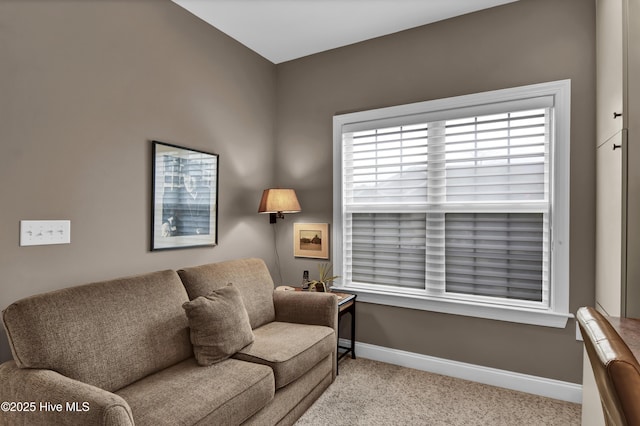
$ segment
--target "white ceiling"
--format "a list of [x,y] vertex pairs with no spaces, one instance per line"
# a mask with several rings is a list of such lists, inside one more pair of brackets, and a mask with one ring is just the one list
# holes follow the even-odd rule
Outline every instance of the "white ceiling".
[[512,2],[518,0],[171,0],[254,51],[276,64],[331,49],[480,10]]

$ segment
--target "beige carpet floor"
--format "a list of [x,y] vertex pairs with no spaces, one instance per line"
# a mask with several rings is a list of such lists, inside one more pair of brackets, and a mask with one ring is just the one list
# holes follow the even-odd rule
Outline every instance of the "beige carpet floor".
[[347,358],[340,362],[340,373],[336,380],[297,422],[295,426],[352,425],[493,425],[523,426],[528,425],[580,425],[581,415],[581,405],[430,373],[360,358],[355,360]]

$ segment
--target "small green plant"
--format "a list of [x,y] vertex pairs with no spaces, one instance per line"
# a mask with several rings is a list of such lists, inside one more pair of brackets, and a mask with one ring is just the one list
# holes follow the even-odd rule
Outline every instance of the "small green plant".
[[322,263],[318,265],[319,275],[319,280],[313,280],[309,282],[309,290],[314,291],[325,292],[328,290],[328,286],[336,279],[340,276],[332,276],[332,268],[331,264],[327,263]]

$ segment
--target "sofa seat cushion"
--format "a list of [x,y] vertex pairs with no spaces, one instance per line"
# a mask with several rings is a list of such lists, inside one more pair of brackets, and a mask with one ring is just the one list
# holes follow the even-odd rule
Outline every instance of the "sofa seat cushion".
[[282,322],[272,322],[253,330],[254,342],[237,352],[233,357],[237,359],[267,365],[273,369],[276,389],[282,388],[305,374],[335,350],[337,342],[334,330],[330,327]]
[[136,426],[153,425],[192,425],[204,420],[206,424],[240,424],[268,404],[274,396],[274,381],[272,369],[262,365],[230,359],[205,367],[198,365],[193,357],[180,363],[138,381],[116,392],[120,396],[127,401],[131,409]]

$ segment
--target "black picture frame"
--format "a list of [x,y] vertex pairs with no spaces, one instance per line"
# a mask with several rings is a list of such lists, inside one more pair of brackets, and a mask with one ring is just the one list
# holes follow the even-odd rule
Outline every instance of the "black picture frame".
[[217,245],[218,225],[218,200],[219,156],[216,154],[153,140],[152,145],[152,160],[151,251],[211,246]]

